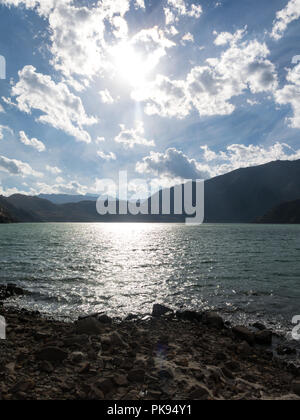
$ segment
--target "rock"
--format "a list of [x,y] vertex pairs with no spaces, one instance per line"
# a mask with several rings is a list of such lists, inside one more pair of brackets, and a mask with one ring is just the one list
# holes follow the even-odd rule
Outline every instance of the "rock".
[[159,371],[159,374],[160,378],[169,380],[174,379],[174,373],[172,369],[170,368],[166,368],[168,369],[163,369]]
[[11,296],[21,296],[25,294],[25,291],[21,288],[20,288],[13,284],[8,284],[6,288],[7,293]]
[[286,346],[282,345],[280,346],[278,346],[276,350],[278,354],[278,355],[283,356],[296,355],[297,353],[296,349]]
[[128,381],[125,375],[115,375],[113,379],[114,383],[118,386],[121,387],[126,386],[128,385]]
[[300,396],[300,380],[296,380],[298,381],[294,381],[292,384],[292,392],[298,396]]
[[193,311],[177,311],[176,314],[176,316],[178,319],[185,320],[192,322],[198,322],[202,321],[203,315],[204,314]]
[[208,389],[203,385],[197,385],[190,394],[189,397],[190,400],[208,400],[211,396],[211,395]]
[[75,363],[79,363],[83,362],[83,361],[85,357],[83,353],[81,352],[73,352],[70,356],[70,358],[71,362]]
[[272,345],[273,334],[272,331],[266,330],[262,330],[262,331],[255,333],[255,340],[258,344],[265,345]]
[[36,358],[39,360],[44,361],[57,362],[61,362],[67,359],[68,355],[68,353],[58,348],[54,347],[46,347],[36,353]]
[[85,374],[89,373],[91,366],[92,365],[88,362],[84,362],[86,363],[82,363],[79,370],[79,374]]
[[77,334],[97,335],[101,334],[102,331],[103,333],[103,327],[102,327],[100,322],[95,318],[91,317],[87,318],[86,318],[78,320],[75,324],[75,326]]
[[173,312],[170,308],[167,307],[160,304],[155,304],[153,307],[152,316],[155,317],[160,317],[168,313]]
[[242,356],[247,356],[251,354],[252,350],[248,342],[245,341],[238,345],[237,349],[239,354],[244,355]]
[[253,345],[255,340],[254,333],[247,328],[243,326],[237,326],[233,328],[232,331],[236,337],[247,342],[248,344]]
[[211,327],[219,329],[223,329],[224,327],[224,321],[222,317],[215,312],[207,312],[203,315],[203,319],[206,324]]
[[50,374],[54,371],[54,369],[51,363],[47,361],[43,361],[43,363],[42,361],[39,367],[42,372]]
[[129,321],[127,322],[131,321],[136,320],[138,319],[138,315],[131,314],[127,314],[129,315],[125,318],[125,321]]
[[257,322],[252,325],[252,326],[258,330],[261,331],[263,331],[267,329],[268,328],[264,327],[266,326],[258,322]]
[[112,379],[110,378],[105,378],[107,379],[102,379],[96,382],[95,385],[98,388],[105,394],[107,394],[111,392],[114,388],[114,384]]
[[106,314],[102,314],[97,316],[97,320],[101,323],[106,324],[112,324],[112,319],[108,316]]
[[144,382],[145,372],[143,369],[132,369],[128,374],[128,380],[131,382],[136,382],[140,383]]

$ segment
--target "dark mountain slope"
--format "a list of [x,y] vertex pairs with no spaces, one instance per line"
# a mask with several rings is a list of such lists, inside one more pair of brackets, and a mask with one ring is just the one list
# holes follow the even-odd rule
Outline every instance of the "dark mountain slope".
[[283,203],[273,209],[267,213],[262,217],[256,220],[257,223],[276,224],[300,224],[300,198],[299,200]]
[[240,223],[251,222],[271,209],[283,202],[294,200],[300,198],[300,160],[296,161],[278,161],[255,167],[240,169],[222,176],[217,177],[207,181],[205,187],[205,216],[206,222],[212,222]]

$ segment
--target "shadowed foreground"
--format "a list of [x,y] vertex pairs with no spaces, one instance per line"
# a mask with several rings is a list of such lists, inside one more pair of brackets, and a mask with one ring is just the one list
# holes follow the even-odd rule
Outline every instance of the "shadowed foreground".
[[[6,341],[0,341],[0,400],[29,399],[77,399],[81,400],[98,399],[132,400],[143,399],[161,400],[208,399],[300,399],[295,394],[300,394],[299,369],[293,366],[287,367],[283,362],[273,359],[272,353],[267,349],[254,344],[253,337],[246,331],[233,330],[223,325],[222,319],[215,314],[205,317],[193,313],[187,313],[179,318],[169,314],[156,318],[148,317],[144,320],[134,320],[117,323],[103,315],[98,318],[86,318],[74,324],[69,324],[42,319],[38,314],[2,308],[1,312],[5,317],[8,324]],[[268,334],[259,335],[262,340],[268,340]]]

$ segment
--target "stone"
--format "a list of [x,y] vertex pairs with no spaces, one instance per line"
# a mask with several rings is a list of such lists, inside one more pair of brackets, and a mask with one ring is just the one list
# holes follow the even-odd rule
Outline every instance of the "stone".
[[276,350],[278,354],[278,355],[283,356],[293,355],[297,355],[297,350],[288,346],[280,345],[282,346],[278,346]]
[[266,330],[262,330],[264,331],[257,332],[255,335],[255,340],[258,344],[265,345],[271,345],[272,343],[273,335],[272,331]]
[[81,352],[73,352],[70,356],[70,360],[74,363],[79,363],[83,362],[83,361],[85,357],[83,353]]
[[103,330],[103,329],[100,322],[96,319],[92,317],[81,319],[75,323],[75,327],[77,334],[96,335],[100,335]]
[[124,375],[115,375],[113,379],[113,380],[116,385],[120,387],[125,386],[129,385],[128,384],[128,380],[126,376]]
[[97,316],[97,320],[101,323],[106,324],[112,324],[112,319],[108,316],[106,314],[102,314]]
[[127,343],[124,341],[119,333],[115,331],[116,332],[111,333],[108,337],[110,341],[111,345],[121,347],[128,347]]
[[160,304],[156,304],[153,306],[152,315],[154,317],[160,317],[168,313],[173,312],[171,309],[167,307]]
[[44,361],[57,362],[61,362],[67,359],[68,357],[68,353],[58,348],[54,347],[46,347],[36,353],[36,358],[39,360]]
[[185,320],[192,322],[200,322],[202,319],[204,314],[193,311],[177,311],[176,314],[176,316],[178,319]]
[[144,382],[145,372],[143,369],[132,369],[128,374],[128,380],[131,382],[136,382],[140,383]]
[[54,371],[54,369],[51,363],[47,361],[43,361],[43,363],[42,361],[39,367],[42,372],[50,374]]
[[224,321],[222,317],[215,312],[207,312],[203,315],[203,319],[206,324],[211,327],[219,329],[223,329],[224,327]]
[[264,327],[266,326],[258,322],[257,322],[253,324],[253,327],[260,331],[263,331],[267,329],[268,328]]
[[292,385],[292,391],[295,395],[300,396],[300,380],[297,380],[293,382]]
[[255,340],[254,333],[244,326],[237,326],[233,328],[232,331],[236,337],[247,342],[248,344],[253,345]]
[[211,396],[211,395],[208,389],[203,385],[197,385],[192,391],[189,396],[189,399],[192,400],[208,400]]
[[105,379],[98,380],[95,384],[95,386],[101,390],[104,394],[107,394],[111,392],[114,388],[114,384],[112,379],[110,378],[103,378]]

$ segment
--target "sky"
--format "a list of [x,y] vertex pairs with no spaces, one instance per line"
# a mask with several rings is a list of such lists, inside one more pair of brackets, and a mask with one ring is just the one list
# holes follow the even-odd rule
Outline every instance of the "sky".
[[300,0],[85,0],[0,0],[0,194],[8,196],[15,193],[31,194],[98,194],[104,178],[117,180],[120,171],[127,171],[132,193],[139,189],[139,180],[154,182],[163,187],[178,183],[185,179],[207,179],[244,167],[262,164],[276,160],[300,160]]

